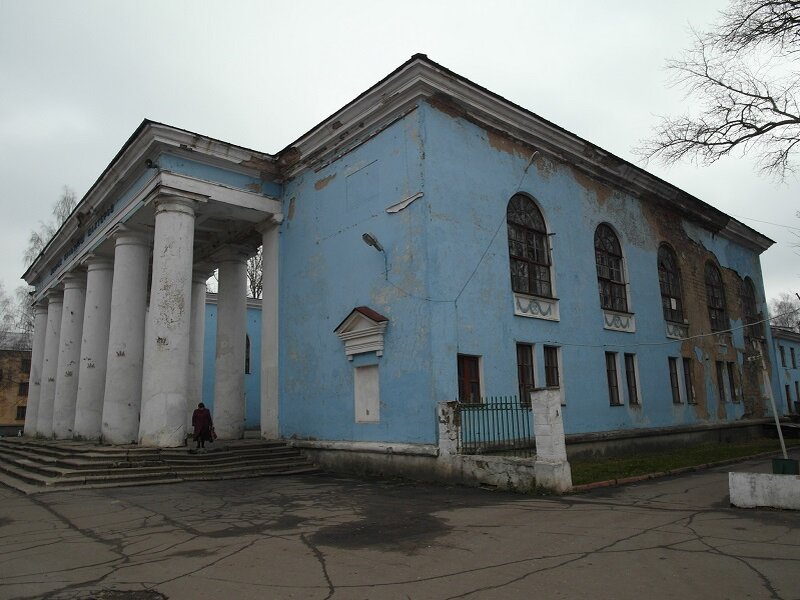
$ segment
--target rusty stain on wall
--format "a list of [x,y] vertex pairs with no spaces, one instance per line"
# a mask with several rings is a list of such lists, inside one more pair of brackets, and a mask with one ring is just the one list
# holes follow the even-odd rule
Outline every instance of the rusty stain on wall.
[[330,175],[316,181],[313,187],[317,190],[323,190],[336,176],[336,172]]

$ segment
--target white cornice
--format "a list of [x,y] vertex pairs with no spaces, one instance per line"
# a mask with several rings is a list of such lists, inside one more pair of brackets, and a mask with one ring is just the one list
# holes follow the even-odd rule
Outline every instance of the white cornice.
[[[149,171],[153,171],[153,179],[157,179],[160,172],[147,166],[147,160],[156,161],[161,154],[168,152],[255,177],[262,177],[276,170],[275,157],[237,146],[184,130],[145,120],[78,204],[75,209],[23,275],[24,279],[29,282],[37,279],[42,267],[46,267],[49,257],[60,255],[80,229],[79,216],[93,214],[107,199],[123,193],[137,179]],[[242,199],[248,196],[238,196]]]

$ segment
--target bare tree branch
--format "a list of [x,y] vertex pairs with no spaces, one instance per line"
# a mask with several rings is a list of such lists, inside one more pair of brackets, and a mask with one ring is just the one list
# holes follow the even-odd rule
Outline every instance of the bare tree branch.
[[709,33],[695,33],[694,46],[679,60],[668,61],[667,67],[673,74],[672,84],[683,88],[694,110],[678,117],[662,117],[651,139],[642,142],[634,151],[646,160],[656,158],[668,165],[687,158],[706,164],[713,163],[735,151],[756,156],[761,171],[782,180],[793,172],[800,134],[800,110],[797,99],[800,88],[800,74],[794,69],[795,53],[800,51],[800,1],[733,0],[731,8],[724,13],[716,31]]
[[259,247],[255,256],[248,258],[246,267],[247,271],[248,287],[248,296],[252,298],[261,298],[263,289],[263,277],[262,268],[263,264],[262,247]]

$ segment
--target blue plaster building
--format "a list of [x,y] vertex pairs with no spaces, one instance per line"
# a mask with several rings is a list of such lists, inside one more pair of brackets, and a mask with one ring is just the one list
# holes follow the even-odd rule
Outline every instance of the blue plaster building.
[[[150,305],[148,321],[126,326],[129,340],[145,329],[143,361],[118,374],[113,365],[141,356],[113,339],[95,342],[108,358],[101,436],[155,445],[178,444],[182,409],[201,393],[230,438],[258,426],[264,438],[283,438],[342,465],[377,465],[394,470],[418,469],[438,455],[442,439],[436,407],[450,400],[474,405],[501,395],[525,406],[532,389],[557,388],[568,442],[663,439],[670,443],[692,436],[758,426],[768,414],[769,396],[781,397],[759,258],[773,241],[707,203],[418,54],[277,154],[265,154],[150,121],[144,121],[25,276],[41,302],[64,286],[63,307],[79,302],[73,273],[91,255],[115,255],[114,272],[129,266],[118,258],[120,232],[154,232],[152,278],[127,300],[126,315]],[[252,305],[245,312],[241,263],[264,244],[264,293],[260,321]],[[205,307],[204,275],[220,266],[219,304]],[[34,378],[48,382],[48,345],[34,340]],[[53,387],[48,383],[32,394],[46,416],[53,408]],[[205,318],[203,361],[197,355],[201,313]],[[125,407],[138,407],[136,377],[141,383],[141,416]],[[62,314],[50,305],[43,315],[52,322]],[[111,397],[119,389],[132,390],[133,399]],[[115,297],[111,293],[111,324],[115,324]],[[50,416],[36,422],[46,432]]]
[[[328,129],[353,137],[292,174],[282,191],[286,217],[281,230],[281,433],[286,437],[363,442],[437,444],[437,428],[432,416],[436,402],[455,399],[475,403],[488,396],[521,396],[534,387],[557,386],[561,392],[567,436],[696,429],[766,416],[769,373],[774,363],[769,329],[761,323],[766,313],[759,255],[774,242],[698,199],[418,55],[299,141]],[[385,317],[382,352],[370,351],[348,356],[333,327],[359,305]],[[375,390],[371,419],[359,418],[359,380],[371,372]],[[369,130],[360,118],[369,109],[388,112]],[[395,110],[366,105],[388,97]]]
[[792,413],[796,414],[800,413],[800,332],[787,328],[773,326],[772,330],[775,349],[779,393],[776,397],[776,403],[778,407],[778,412],[786,414]]

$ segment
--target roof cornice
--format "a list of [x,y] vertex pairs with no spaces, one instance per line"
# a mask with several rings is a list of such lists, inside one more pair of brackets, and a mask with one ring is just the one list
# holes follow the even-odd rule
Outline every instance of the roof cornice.
[[708,229],[760,253],[773,245],[774,241],[703,201],[660,178],[430,60],[424,55],[415,55],[392,73],[326,119],[279,153],[279,162],[286,177],[292,177],[307,169],[318,169],[362,143],[415,107],[421,99],[437,105],[446,104],[450,112],[509,136],[533,148],[569,164],[598,179],[646,201],[650,200],[665,204]]
[[30,266],[21,277],[30,283],[35,281],[48,256],[59,253],[80,230],[84,221],[97,210],[106,199],[123,190],[148,170],[147,160],[157,161],[159,155],[168,152],[210,164],[236,170],[248,175],[274,179],[279,177],[275,156],[231,144],[186,130],[145,119],[126,142]]

